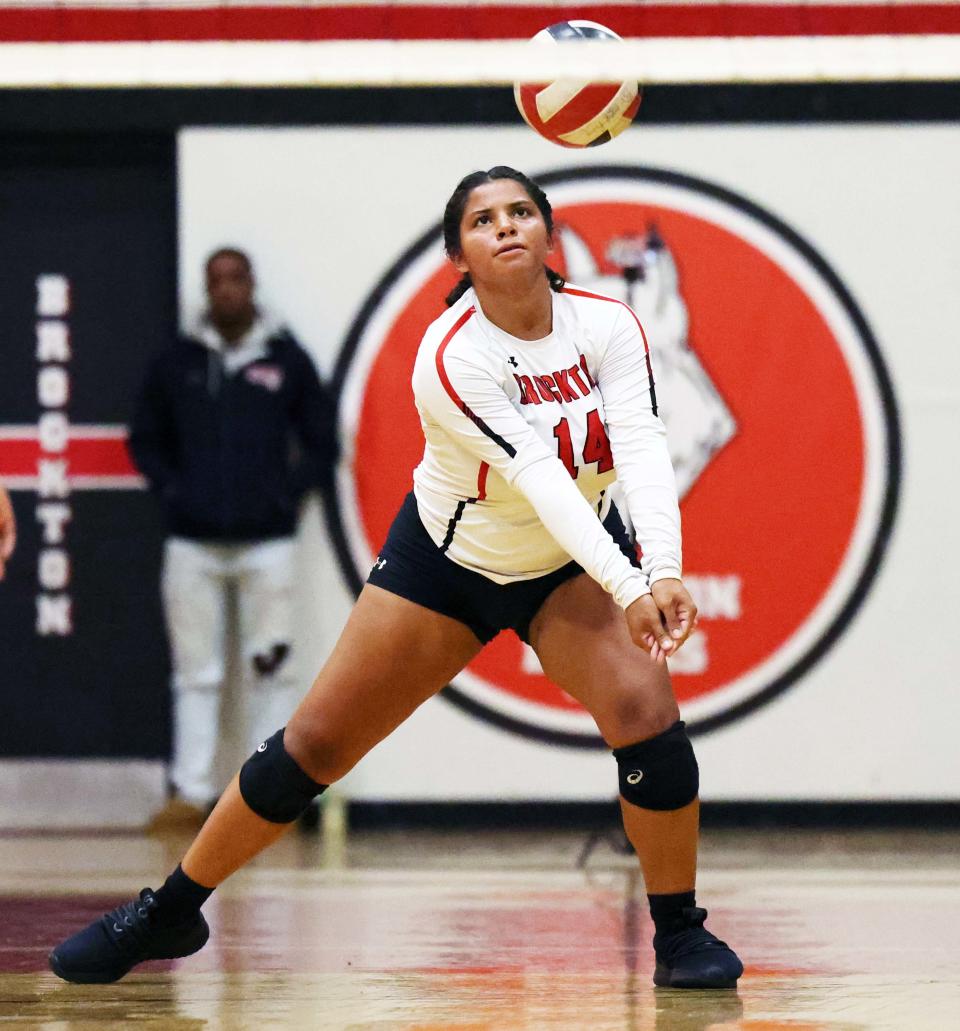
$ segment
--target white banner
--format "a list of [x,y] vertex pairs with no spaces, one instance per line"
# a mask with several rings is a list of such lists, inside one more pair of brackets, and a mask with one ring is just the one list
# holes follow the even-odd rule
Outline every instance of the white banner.
[[[673,665],[675,688],[696,740],[705,800],[945,799],[957,796],[952,738],[960,709],[951,681],[960,588],[952,571],[960,540],[960,494],[941,457],[960,430],[960,359],[954,327],[960,323],[960,213],[952,195],[960,173],[960,128],[915,126],[633,128],[611,145],[580,153],[552,147],[524,128],[199,130],[182,133],[180,149],[180,254],[184,317],[202,302],[202,263],[212,248],[236,243],[255,259],[261,299],[287,319],[328,377],[340,362],[345,459],[337,487],[343,565],[353,579],[365,576],[422,447],[408,382],[415,346],[451,278],[435,231],[446,199],[465,172],[506,162],[542,178],[557,213],[557,265],[573,283],[630,299],[647,327],[683,501],[686,574],[702,608],[702,631]],[[541,675],[532,651],[503,634],[455,683],[456,698],[432,700],[360,764],[343,786],[356,799],[605,799],[616,794],[615,769],[588,717]],[[304,596],[302,629],[313,666],[323,662],[353,599],[313,511],[304,525],[304,565],[316,573]]]

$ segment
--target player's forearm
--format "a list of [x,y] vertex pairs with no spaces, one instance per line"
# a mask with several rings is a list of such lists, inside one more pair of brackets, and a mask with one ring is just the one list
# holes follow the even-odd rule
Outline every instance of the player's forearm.
[[576,487],[559,460],[551,456],[528,465],[513,479],[513,484],[530,502],[545,527],[567,553],[612,596],[620,607],[624,608],[649,591],[646,577],[629,562],[597,517],[596,513]]

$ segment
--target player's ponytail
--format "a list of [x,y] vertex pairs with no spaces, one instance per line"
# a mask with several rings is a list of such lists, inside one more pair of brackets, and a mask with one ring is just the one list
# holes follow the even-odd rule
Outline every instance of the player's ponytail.
[[449,307],[456,303],[472,285],[472,282],[469,273],[465,273],[448,294],[445,299],[446,306]]
[[564,277],[548,266],[544,266],[546,276],[549,282],[550,288],[555,292],[561,292],[565,285],[566,281]]

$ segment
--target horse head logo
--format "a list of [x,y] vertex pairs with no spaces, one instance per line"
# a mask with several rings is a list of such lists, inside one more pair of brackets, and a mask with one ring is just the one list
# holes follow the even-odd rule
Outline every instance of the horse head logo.
[[673,254],[654,223],[644,233],[627,235],[604,241],[605,268],[615,267],[616,272],[603,271],[587,243],[569,227],[558,226],[558,239],[570,282],[625,301],[636,311],[651,345],[660,412],[667,429],[669,448],[676,474],[680,498],[684,497],[716,454],[735,436],[737,426],[733,415],[690,342],[687,306],[680,289],[680,278]]

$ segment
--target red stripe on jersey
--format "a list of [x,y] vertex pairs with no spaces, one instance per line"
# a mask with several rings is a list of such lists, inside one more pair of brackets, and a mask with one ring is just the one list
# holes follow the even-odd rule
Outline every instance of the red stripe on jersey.
[[641,334],[644,344],[646,350],[649,351],[646,336],[642,326],[638,318],[632,308],[624,302],[606,295],[598,294],[575,288],[564,286],[562,292],[577,296],[604,301],[620,305],[627,310],[636,322]]
[[577,296],[604,301],[620,305],[628,311],[635,321],[644,344],[646,365],[651,396],[651,403],[653,414],[658,415],[658,409],[650,353],[648,343],[645,332],[639,319],[631,307],[618,299],[603,295],[565,286],[562,292]]
[[482,501],[486,499],[486,489],[487,477],[489,470],[489,463],[482,462],[478,471],[477,488],[477,501]]
[[446,373],[443,362],[443,356],[447,347],[457,333],[475,313],[475,309],[472,305],[459,318],[444,337],[436,353],[435,362],[439,378],[445,390],[459,410],[487,436],[501,447],[511,458],[515,456],[516,449],[491,429],[460,397]]
[[461,315],[441,341],[436,353],[436,370],[444,389],[451,397],[454,403],[470,420],[475,418],[463,399],[456,391],[443,366],[443,352],[446,351],[446,347],[467,323],[477,308],[470,307]]

